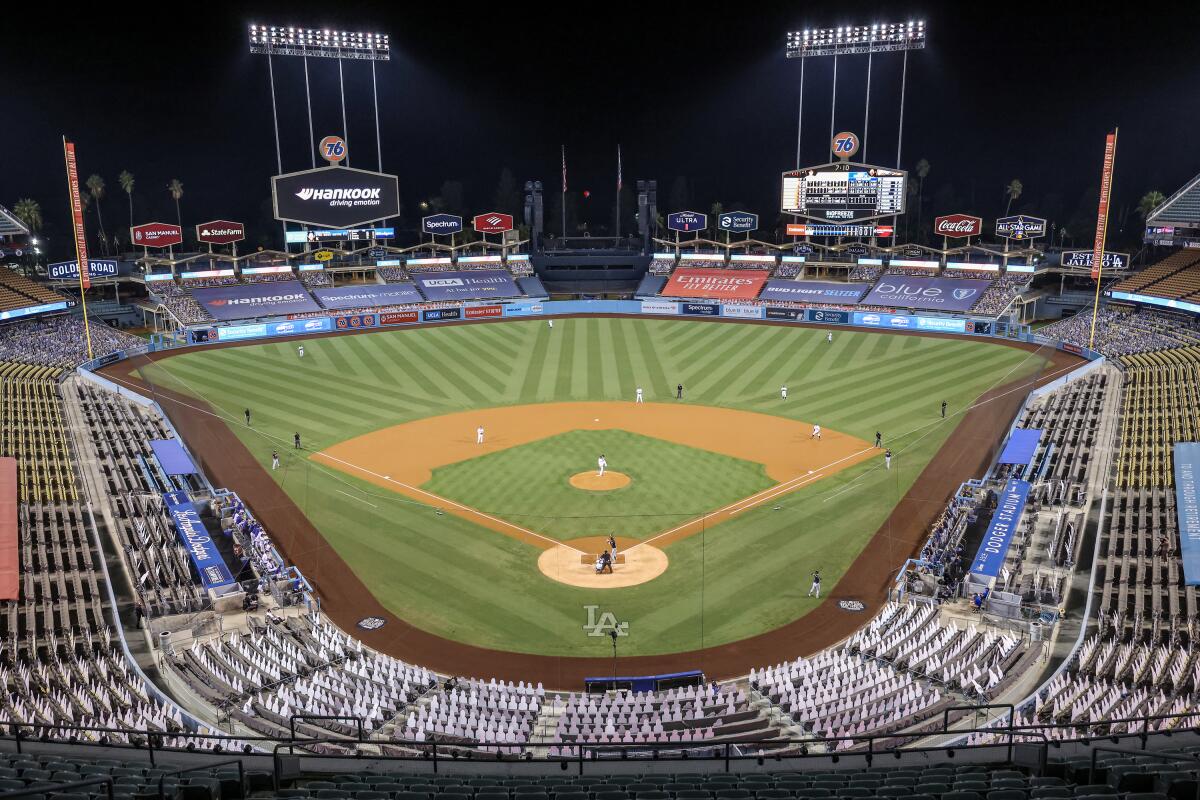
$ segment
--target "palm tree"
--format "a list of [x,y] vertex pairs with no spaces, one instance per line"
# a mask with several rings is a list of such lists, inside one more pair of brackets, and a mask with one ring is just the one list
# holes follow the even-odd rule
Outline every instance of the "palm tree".
[[35,235],[40,231],[43,225],[42,211],[38,202],[29,198],[22,198],[17,201],[13,209],[14,215]]
[[1012,203],[1020,197],[1023,191],[1023,184],[1019,179],[1015,178],[1005,187],[1005,193],[1008,198],[1006,207],[1005,216],[1008,216]]
[[123,191],[127,194],[129,209],[129,227],[133,228],[132,197],[132,193],[135,183],[135,177],[127,170],[123,170],[118,177],[118,181]]
[[930,164],[924,157],[917,162],[915,170],[918,177],[918,196],[917,207],[918,229],[918,237],[923,238],[922,218],[923,202],[923,183],[930,170]]
[[1153,190],[1148,192],[1141,198],[1137,207],[1137,212],[1142,218],[1144,222],[1151,212],[1159,206],[1165,201],[1165,196],[1157,190]]
[[180,200],[183,195],[184,191],[182,182],[177,179],[173,178],[169,183],[167,188],[173,199],[176,205],[177,213],[177,223],[182,229],[180,210]]
[[93,199],[96,201],[98,220],[100,231],[99,239],[103,250],[107,250],[107,237],[104,228],[100,202],[104,196],[106,187],[103,178],[97,174],[91,174],[86,181],[86,185]]

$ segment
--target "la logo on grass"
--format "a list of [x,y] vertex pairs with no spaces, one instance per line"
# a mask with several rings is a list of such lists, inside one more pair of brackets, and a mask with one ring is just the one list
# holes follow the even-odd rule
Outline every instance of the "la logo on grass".
[[628,636],[629,622],[618,622],[616,615],[608,611],[598,614],[600,605],[588,605],[583,608],[586,609],[588,622],[583,625],[583,629],[589,637],[602,637],[608,635],[608,631],[615,631],[617,636]]

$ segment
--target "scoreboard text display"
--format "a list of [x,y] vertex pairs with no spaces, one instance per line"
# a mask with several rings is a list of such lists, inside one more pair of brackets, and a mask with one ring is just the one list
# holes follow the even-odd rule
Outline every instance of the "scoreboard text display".
[[783,172],[781,211],[810,219],[832,223],[852,223],[904,213],[907,172],[848,162],[839,162],[798,170]]

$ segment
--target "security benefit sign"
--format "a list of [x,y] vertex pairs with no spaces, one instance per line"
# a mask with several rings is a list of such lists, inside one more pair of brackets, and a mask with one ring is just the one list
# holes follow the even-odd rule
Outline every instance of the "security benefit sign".
[[998,499],[997,505],[969,572],[986,583],[999,577],[1008,550],[1017,531],[1020,520],[1030,489],[1030,483],[1021,480],[1010,479]]
[[399,215],[399,197],[397,176],[345,167],[331,166],[271,177],[272,193],[275,218],[280,220],[331,228],[349,228]]
[[162,495],[164,502],[174,524],[175,530],[197,571],[205,588],[215,588],[233,583],[233,577],[202,522],[199,514],[186,492],[173,492]]

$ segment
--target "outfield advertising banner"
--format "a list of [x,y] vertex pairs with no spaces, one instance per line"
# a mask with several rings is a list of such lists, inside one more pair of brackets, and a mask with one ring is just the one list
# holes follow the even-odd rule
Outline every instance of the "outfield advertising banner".
[[318,312],[322,310],[298,280],[252,284],[242,284],[227,286],[193,289],[193,296],[211,316],[219,320],[230,320],[311,312]]
[[377,306],[400,305],[420,303],[424,300],[412,284],[375,284],[316,289],[311,292],[326,309],[339,310]]
[[433,301],[445,301],[496,298],[519,297],[523,294],[513,281],[510,273],[503,269],[470,270],[421,273],[414,275],[418,288],[427,299]]
[[1010,479],[997,500],[997,506],[971,566],[970,573],[978,578],[993,579],[999,577],[1008,549],[1017,530],[1020,518],[1030,490],[1030,483],[1020,480]]
[[870,283],[846,283],[822,281],[772,279],[767,282],[758,299],[767,300],[820,303],[829,304],[855,305],[870,287]]
[[679,314],[679,303],[666,301],[652,300],[643,300],[641,303],[641,313],[646,314],[673,315]]
[[382,313],[380,316],[380,325],[410,324],[419,322],[419,311],[415,311]]
[[746,299],[754,299],[768,278],[769,270],[735,270],[708,268],[679,268],[673,273],[661,292],[662,296],[675,297],[691,297],[723,300]]
[[427,309],[422,312],[422,321],[434,321],[455,320],[461,318],[461,308],[444,308],[442,309]]
[[722,316],[731,318],[750,319],[759,319],[763,318],[763,306],[731,304],[723,304],[721,307]]
[[766,307],[765,312],[765,318],[795,321],[801,319],[804,313],[802,309],[771,307]]
[[234,341],[267,337],[321,333],[333,331],[332,320],[326,317],[319,318],[307,319],[284,322],[226,326],[208,329],[207,341]]
[[374,314],[360,314],[358,315],[345,315],[334,318],[334,328],[337,330],[352,330],[376,327],[376,318]]
[[923,330],[932,332],[967,333],[968,320],[938,317],[931,317],[871,312],[853,312],[853,324],[868,327],[907,330]]
[[541,303],[530,304],[524,303],[516,303],[503,306],[503,316],[508,317],[535,315],[543,313],[543,307]]
[[1177,503],[1176,508],[1182,561],[1186,585],[1193,586],[1200,585],[1200,497],[1198,493],[1198,474],[1200,470],[1200,442],[1179,442],[1174,445],[1174,468]]
[[484,306],[468,307],[464,309],[466,319],[491,318],[498,318],[503,316],[503,311],[501,306],[496,305],[494,306]]
[[702,303],[684,302],[680,304],[680,312],[685,315],[706,316],[718,316],[720,311],[720,305],[715,303]]
[[173,522],[177,533],[206,588],[216,588],[233,583],[234,578],[207,532],[194,505],[186,492],[173,492],[162,495],[164,502]]
[[813,309],[808,309],[805,313],[805,318],[810,322],[824,324],[836,324],[840,325],[849,324],[851,316],[850,312],[842,311],[832,311]]
[[985,279],[954,279],[929,276],[885,275],[875,285],[867,295],[860,300],[860,304],[961,312],[969,310],[981,297],[992,281]]

